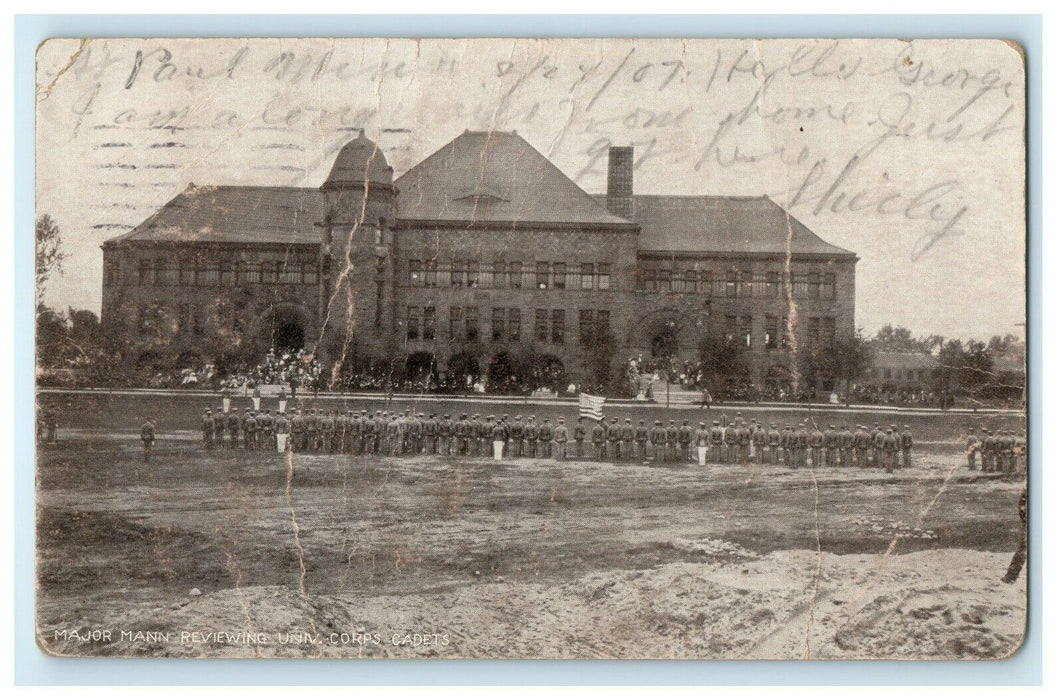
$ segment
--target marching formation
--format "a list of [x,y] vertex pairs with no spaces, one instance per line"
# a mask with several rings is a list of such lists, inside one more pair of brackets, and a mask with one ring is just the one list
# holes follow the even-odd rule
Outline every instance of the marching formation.
[[[510,458],[542,458],[649,463],[746,464],[781,464],[791,467],[876,467],[891,472],[896,468],[912,466],[913,436],[907,425],[900,432],[897,427],[829,425],[823,430],[812,420],[780,427],[744,420],[741,413],[729,421],[725,415],[708,427],[704,421],[692,426],[689,420],[654,421],[653,426],[630,418],[593,421],[580,416],[570,432],[564,418],[526,416],[449,414],[356,410],[297,409],[293,412],[247,409],[243,412],[205,409],[201,419],[204,445],[209,449],[222,446],[233,449],[402,456],[429,455]],[[980,440],[980,452],[989,453]],[[968,454],[974,465],[974,452]]]

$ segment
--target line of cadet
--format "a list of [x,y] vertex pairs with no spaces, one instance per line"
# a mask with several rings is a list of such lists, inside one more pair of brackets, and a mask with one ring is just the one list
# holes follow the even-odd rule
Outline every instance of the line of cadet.
[[979,436],[973,427],[969,427],[966,442],[966,451],[969,470],[977,470],[976,454],[979,454],[979,468],[985,472],[1015,473],[1018,469],[1025,468],[1027,444],[1025,432],[1012,430],[991,430],[983,428]]
[[878,467],[891,471],[900,466],[911,467],[913,438],[908,425],[899,433],[894,425],[882,430],[877,422],[870,431],[859,425],[852,431],[846,426],[829,425],[823,433],[815,424],[785,425],[781,431],[774,422],[767,428],[753,419],[748,426],[740,412],[734,420],[717,420],[707,429],[704,422],[695,427],[686,419],[678,427],[675,420],[657,421],[649,428],[643,420],[634,425],[631,419],[590,421],[581,415],[573,429],[573,446],[564,419],[537,421],[536,416],[486,416],[461,414],[456,421],[448,414],[375,411],[297,409],[290,418],[285,412],[255,411],[249,408],[243,413],[205,410],[202,419],[204,445],[211,448],[225,444],[250,450],[290,449],[296,452],[403,455],[435,454],[469,456],[564,458],[665,463],[688,462],[726,464],[782,464],[794,468],[807,466]]

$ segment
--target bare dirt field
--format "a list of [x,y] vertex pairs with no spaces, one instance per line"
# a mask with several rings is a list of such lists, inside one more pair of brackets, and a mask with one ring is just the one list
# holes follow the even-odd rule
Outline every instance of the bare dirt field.
[[[101,406],[69,397],[41,397],[61,412],[60,441],[40,448],[38,470],[38,636],[45,650],[61,655],[298,657],[1001,658],[1016,650],[1025,636],[1026,577],[1011,585],[999,581],[1023,532],[1016,511],[1022,479],[967,471],[956,442],[968,419],[949,416],[920,417],[914,468],[889,475],[876,470],[674,465],[661,467],[568,461],[366,457],[206,451],[195,441],[196,414],[202,403],[141,406],[133,399]],[[161,437],[151,464],[143,465],[132,429],[146,410],[161,414]],[[998,418],[1005,427],[1022,427],[1020,418]]]

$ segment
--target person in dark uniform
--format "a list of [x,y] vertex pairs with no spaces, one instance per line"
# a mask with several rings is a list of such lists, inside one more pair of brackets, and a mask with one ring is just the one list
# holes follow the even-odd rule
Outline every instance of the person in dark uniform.
[[839,435],[840,455],[840,463],[842,467],[849,468],[854,462],[855,433],[851,431],[847,425],[841,427]]
[[504,416],[491,426],[491,432],[493,452],[493,458],[498,461],[504,459],[508,432],[508,426]]
[[230,439],[229,445],[230,449],[236,449],[240,440],[241,426],[241,421],[240,416],[235,410],[231,410],[226,413],[226,426],[228,430]]
[[869,450],[872,444],[872,438],[870,432],[866,430],[864,425],[858,425],[855,434],[855,443],[856,463],[859,468],[867,468],[869,465]]
[[533,458],[536,456],[536,448],[538,431],[535,420],[535,416],[529,416],[523,428],[523,453],[526,458]]
[[617,460],[619,456],[620,433],[621,432],[617,417],[613,417],[610,423],[606,428],[606,448],[607,459],[613,460]]
[[624,425],[621,426],[620,433],[620,437],[621,453],[620,458],[624,461],[631,461],[633,458],[633,445],[635,437],[635,429],[630,418],[626,418]]
[[649,438],[649,430],[646,425],[644,420],[640,420],[638,426],[636,427],[634,437],[636,445],[636,459],[641,463],[648,462],[647,445]]
[[320,423],[317,409],[310,409],[307,413],[305,417],[306,451],[311,452],[316,452],[320,451],[319,435],[320,435]]
[[913,436],[909,426],[905,425],[902,432],[899,437],[902,456],[902,466],[906,468],[911,468],[912,464],[912,458]]
[[304,439],[305,441],[305,425],[301,410],[297,408],[294,413],[291,419],[290,449],[294,452],[302,452],[305,448]]
[[276,438],[278,452],[290,452],[292,448],[290,438],[291,423],[287,416],[283,411],[279,411],[274,422],[274,431]]
[[724,458],[722,451],[724,448],[724,437],[725,429],[721,426],[720,421],[713,421],[710,430],[710,459],[711,463],[718,464],[722,463]]
[[243,434],[243,446],[244,450],[253,450],[256,431],[255,419],[250,408],[246,408],[241,421],[241,426]]
[[554,459],[557,461],[565,461],[566,457],[566,449],[568,441],[568,431],[564,419],[559,417],[557,425],[554,429],[553,433],[554,449]]
[[882,450],[883,449],[885,464],[885,469],[887,473],[893,473],[898,463],[897,459],[899,444],[899,437],[896,431],[896,426],[891,425],[884,435]]
[[269,410],[262,411],[258,420],[260,435],[260,448],[264,450],[276,449],[275,421]]
[[594,424],[591,430],[592,454],[592,458],[597,461],[603,461],[605,454],[604,446],[606,437],[606,431],[603,425],[603,421],[599,421]]
[[775,423],[771,423],[766,439],[768,447],[768,457],[769,463],[775,465],[779,463],[779,451],[781,443],[781,435]]
[[708,451],[709,441],[709,433],[704,422],[700,422],[698,428],[694,434],[694,440],[697,457],[697,462],[699,466],[706,466],[706,456]]
[[205,408],[201,418],[201,425],[203,438],[203,442],[205,449],[210,450],[214,448],[214,421],[211,409]]
[[1021,528],[1020,542],[1017,550],[1014,554],[1007,569],[1006,573],[1002,579],[1003,582],[1010,584],[1016,581],[1026,561],[1027,555],[1027,490],[1025,486],[1021,494],[1018,505],[1018,512],[1022,527]]
[[538,450],[538,457],[545,459],[550,458],[551,454],[551,444],[554,439],[554,430],[550,423],[549,418],[545,416],[543,422],[540,426],[538,432],[538,439],[539,443]]
[[155,440],[155,427],[154,420],[150,417],[145,419],[140,431],[143,448],[143,463],[148,464],[150,460],[150,455],[153,449]]
[[838,466],[839,440],[839,435],[834,425],[829,425],[824,434],[824,438],[825,458],[824,462],[827,467],[832,468]]
[[521,415],[515,415],[508,426],[508,445],[510,458],[519,458],[523,457],[523,424]]
[[736,463],[738,455],[738,435],[734,420],[724,429],[724,442],[726,455],[725,459],[725,463],[732,464]]
[[664,461],[669,462],[676,461],[677,444],[679,432],[674,420],[670,420],[668,425],[665,429],[665,454]]
[[445,414],[439,424],[438,430],[440,450],[439,454],[446,456],[450,456],[453,452],[452,448],[453,444],[452,441],[454,430],[454,424],[450,418],[450,414]]
[[689,420],[684,419],[677,433],[677,442],[678,446],[677,461],[685,463],[690,462],[691,450],[691,443],[694,436],[694,429],[690,426]]
[[584,422],[584,416],[579,416],[573,430],[573,435],[575,442],[575,457],[578,459],[584,459],[584,442],[586,434],[586,428]]
[[754,422],[751,432],[751,440],[753,445],[754,455],[754,461],[758,464],[766,464],[766,453],[765,448],[767,440],[767,433],[762,424]]
[[654,421],[654,426],[650,432],[650,440],[654,454],[654,462],[659,465],[665,462],[666,446],[666,430],[663,426],[661,420]]

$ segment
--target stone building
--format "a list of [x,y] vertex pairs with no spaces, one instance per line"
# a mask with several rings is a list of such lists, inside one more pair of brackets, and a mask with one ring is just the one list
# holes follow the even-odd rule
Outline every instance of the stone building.
[[732,337],[746,350],[752,383],[766,385],[787,380],[790,347],[821,344],[854,332],[855,254],[825,242],[767,197],[635,195],[633,189],[633,153],[630,147],[610,148],[605,195],[589,195],[515,132],[465,132],[397,178],[377,145],[361,134],[342,148],[320,189],[191,185],[133,231],[105,242],[102,320],[138,363],[189,363],[233,356],[260,357],[270,348],[314,350],[329,364],[344,358],[399,358],[412,373],[432,367],[478,377],[501,376],[503,367],[535,358],[548,363],[569,381],[586,375],[589,350],[580,342],[596,324],[607,324],[618,342],[615,364],[635,355],[693,358],[706,332]]

